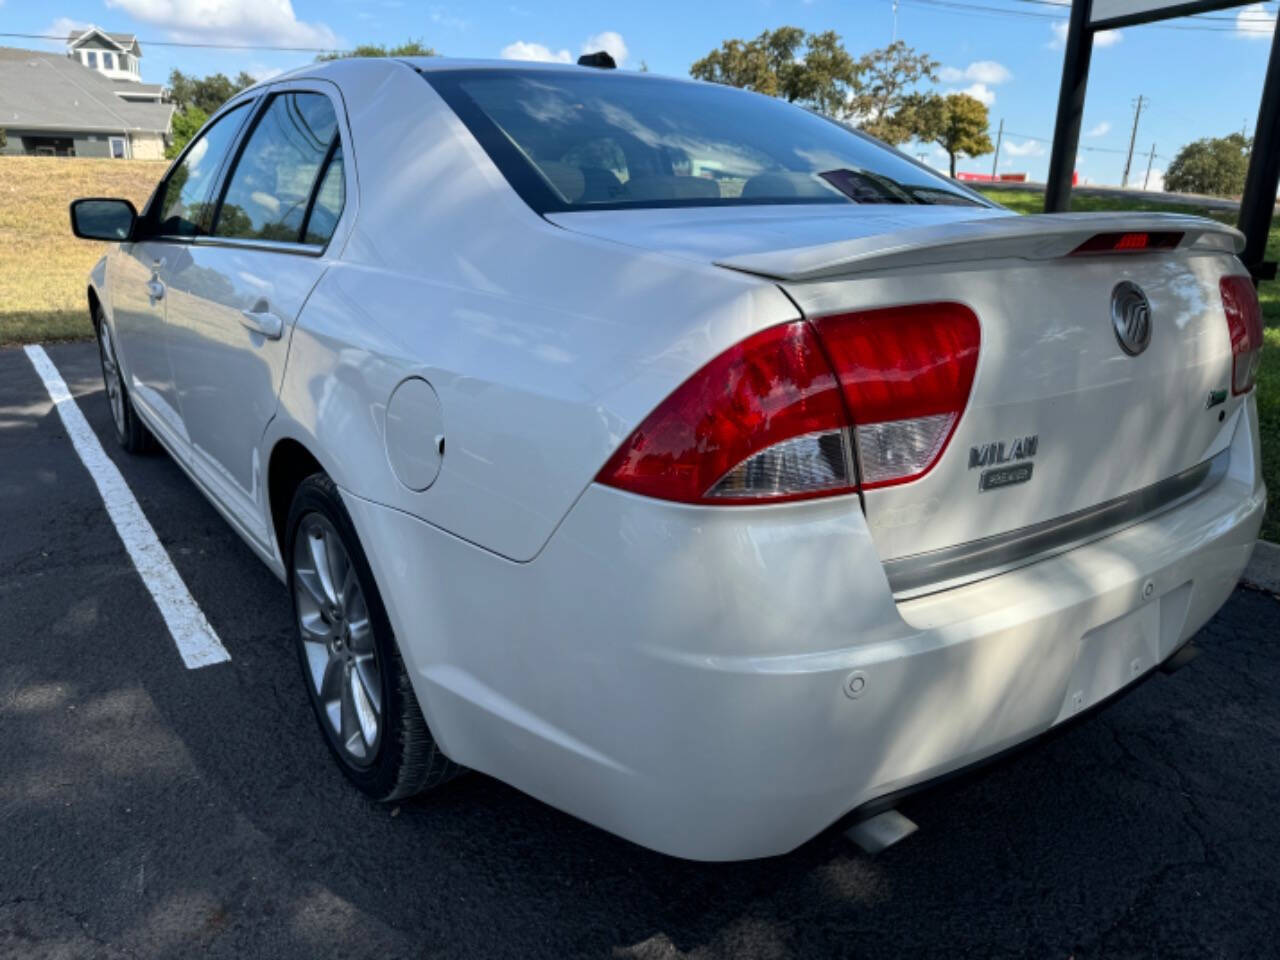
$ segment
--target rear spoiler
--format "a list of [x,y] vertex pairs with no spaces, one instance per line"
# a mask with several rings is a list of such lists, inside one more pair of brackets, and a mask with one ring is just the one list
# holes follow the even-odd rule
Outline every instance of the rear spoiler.
[[1011,258],[1042,261],[1066,256],[1100,233],[1181,233],[1181,239],[1171,249],[1237,254],[1243,250],[1244,236],[1238,230],[1206,218],[1180,214],[1119,212],[1115,213],[1081,213],[996,217],[940,224],[849,240],[735,256],[716,261],[718,266],[773,279],[787,281],[810,281],[890,269]]

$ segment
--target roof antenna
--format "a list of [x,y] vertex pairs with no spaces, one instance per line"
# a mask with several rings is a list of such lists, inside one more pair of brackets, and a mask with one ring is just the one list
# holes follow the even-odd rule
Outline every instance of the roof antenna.
[[599,51],[581,55],[576,62],[581,66],[605,69],[616,69],[617,64],[612,56],[607,51]]

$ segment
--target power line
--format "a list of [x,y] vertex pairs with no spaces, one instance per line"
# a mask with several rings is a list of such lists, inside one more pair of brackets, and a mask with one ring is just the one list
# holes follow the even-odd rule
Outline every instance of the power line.
[[[318,53],[340,52],[332,48],[326,48],[241,44],[231,44],[146,40],[136,40],[140,45],[170,47],[260,51]],[[0,37],[49,40],[67,42],[70,37],[63,35],[0,32]]]
[[[905,3],[937,10],[963,12],[968,15],[1017,17],[1042,21],[1066,23],[1068,17],[1038,10],[1026,10],[964,2],[960,0],[901,0]],[[1239,21],[1235,18],[1227,17],[1196,16],[1185,18],[1194,21],[1221,21],[1222,26],[1195,23],[1181,24],[1158,23],[1147,25],[1152,29],[1175,30],[1198,32],[1237,33]],[[1263,24],[1272,22],[1269,17],[1251,18],[1247,16],[1243,22]],[[1062,5],[1050,2],[1049,5],[1062,9]],[[1227,23],[1235,24],[1228,27]]]
[[[1193,14],[1185,17],[1186,19],[1206,21],[1237,22],[1237,16],[1226,16],[1210,14]],[[1060,0],[1009,0],[1014,2],[1062,9],[1064,5]],[[1247,16],[1243,18],[1249,22],[1270,22],[1271,18],[1267,16],[1264,9],[1262,17],[1252,16]],[[1270,4],[1274,4],[1277,0],[1265,0]]]
[[[1005,138],[1017,138],[1051,145],[1052,139],[1013,131],[1005,129],[1004,134]],[[1123,155],[1128,152],[1122,148],[1112,148],[1097,146],[1082,145],[1077,148],[1082,151]],[[1156,154],[1164,160],[1165,156]]]

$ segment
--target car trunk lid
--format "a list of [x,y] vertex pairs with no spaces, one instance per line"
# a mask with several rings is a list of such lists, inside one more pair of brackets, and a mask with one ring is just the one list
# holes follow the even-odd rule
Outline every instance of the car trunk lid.
[[[1075,215],[950,224],[892,237],[724,259],[721,264],[776,279],[810,318],[895,304],[959,301],[973,311],[981,325],[981,349],[970,397],[948,446],[928,474],[910,483],[865,491],[864,502],[873,537],[899,595],[914,595],[996,571],[1137,521],[1222,476],[1205,465],[1228,446],[1241,398],[1231,395],[1232,351],[1218,283],[1224,274],[1244,272],[1234,256],[1240,237],[1234,230],[1197,218],[1133,213],[1121,216]],[[1148,307],[1149,341],[1132,343],[1135,301]],[[1143,242],[1169,249],[1140,249]]]
[[[699,258],[777,282],[810,319],[908,304],[961,303],[979,317],[981,353],[968,402],[941,457],[924,476],[906,483],[864,491],[867,521],[887,570],[909,566],[917,572],[894,585],[910,596],[954,582],[959,568],[978,576],[995,568],[980,562],[994,544],[1023,543],[1023,558],[1054,543],[1052,526],[1062,520],[1063,537],[1090,532],[1096,537],[1190,493],[1222,473],[1203,466],[1227,447],[1242,398],[1231,395],[1232,351],[1218,283],[1222,275],[1244,273],[1234,256],[1243,242],[1238,232],[1210,220],[1166,213],[1080,214],[1017,217],[953,208],[907,208],[881,215],[826,218],[820,227],[797,216],[684,218],[684,237],[676,242],[680,210],[625,228],[628,213],[566,215],[563,219],[616,240]],[[1136,296],[1149,304],[1150,340],[1142,349],[1127,351],[1112,319],[1113,300]],[[928,578],[930,556],[962,557],[967,552],[980,559]],[[997,552],[1005,566],[1018,559],[1017,546]]]

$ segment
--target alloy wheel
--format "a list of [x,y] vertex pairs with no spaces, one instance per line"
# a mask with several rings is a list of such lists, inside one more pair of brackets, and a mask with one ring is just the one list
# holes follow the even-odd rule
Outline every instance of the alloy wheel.
[[330,731],[348,761],[358,767],[368,766],[376,756],[382,729],[382,685],[369,610],[354,565],[333,524],[319,512],[310,512],[301,519],[295,540],[292,563],[292,580],[297,618],[309,678]]
[[104,382],[108,397],[113,419],[118,432],[123,436],[126,432],[123,385],[109,329],[104,320],[99,325],[99,343]]

